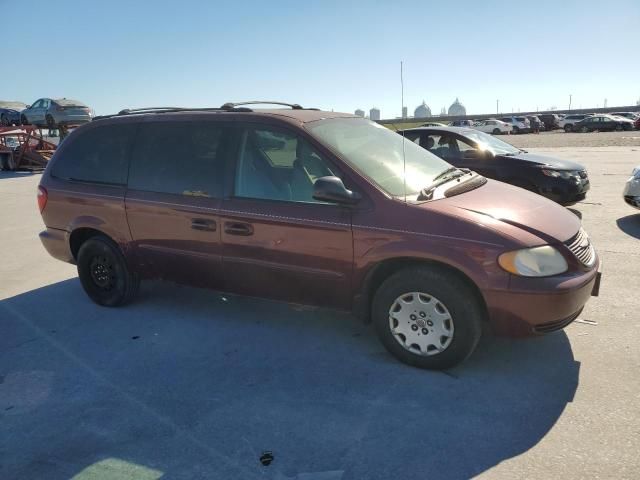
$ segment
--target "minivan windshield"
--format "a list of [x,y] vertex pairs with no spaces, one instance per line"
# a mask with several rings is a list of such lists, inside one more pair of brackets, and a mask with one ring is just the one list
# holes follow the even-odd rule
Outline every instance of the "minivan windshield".
[[464,132],[465,137],[477,143],[481,150],[489,150],[496,155],[516,155],[522,151],[505,142],[491,135],[477,131]]
[[330,147],[355,169],[370,179],[390,195],[398,197],[417,195],[422,189],[429,187],[437,176],[451,168],[451,165],[409,140],[383,126],[368,120],[348,117],[321,120],[310,122],[305,125],[312,135]]

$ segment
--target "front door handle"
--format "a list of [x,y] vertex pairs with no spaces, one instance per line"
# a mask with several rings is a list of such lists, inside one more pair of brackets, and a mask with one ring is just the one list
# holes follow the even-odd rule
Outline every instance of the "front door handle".
[[191,228],[196,230],[205,231],[216,231],[216,222],[212,220],[209,220],[201,218],[192,218]]
[[238,222],[225,222],[225,232],[232,235],[245,236],[249,236],[253,234],[253,228],[250,224]]

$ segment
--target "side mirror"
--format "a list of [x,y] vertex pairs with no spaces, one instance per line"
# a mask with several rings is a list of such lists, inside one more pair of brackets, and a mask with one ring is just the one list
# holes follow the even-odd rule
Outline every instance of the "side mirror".
[[30,109],[31,107],[31,105],[26,105],[25,109]]
[[352,205],[357,203],[362,197],[357,193],[347,189],[340,178],[333,176],[325,176],[317,179],[314,184],[313,195],[313,199],[335,203]]

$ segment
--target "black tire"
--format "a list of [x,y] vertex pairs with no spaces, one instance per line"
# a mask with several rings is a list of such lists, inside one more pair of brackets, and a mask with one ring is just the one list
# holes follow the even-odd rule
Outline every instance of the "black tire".
[[28,123],[26,116],[22,115],[21,118],[21,125],[29,125],[29,121]]
[[573,131],[573,126],[570,124],[568,124],[564,126],[564,131],[568,133]]
[[588,133],[589,131],[589,130],[587,126],[583,126],[580,128],[580,132],[584,133]]
[[519,127],[515,126],[513,126],[513,133],[515,134],[519,134],[520,132],[520,131]]
[[[485,314],[484,309],[473,288],[460,278],[443,268],[435,267],[419,267],[403,269],[387,278],[378,289],[372,302],[372,319],[381,342],[390,353],[403,363],[425,369],[446,369],[454,366],[468,358],[476,348],[482,332],[481,324]],[[453,326],[453,334],[449,344],[442,352],[431,355],[422,355],[411,351],[401,344],[392,331],[390,323],[390,310],[398,298],[411,292],[421,292],[445,307],[449,312]],[[420,335],[420,329],[430,335],[429,326],[417,326],[416,335]]]
[[51,130],[56,128],[56,124],[55,121],[51,115],[47,115],[45,121],[46,119],[47,128]]
[[495,135],[497,135],[501,133],[501,130],[498,128],[494,128],[492,133]]
[[83,287],[88,296],[96,303],[103,306],[113,307],[123,305],[131,301],[139,289],[139,277],[128,269],[125,259],[120,249],[112,240],[105,236],[99,235],[90,238],[81,245],[77,258],[77,268],[79,277]]

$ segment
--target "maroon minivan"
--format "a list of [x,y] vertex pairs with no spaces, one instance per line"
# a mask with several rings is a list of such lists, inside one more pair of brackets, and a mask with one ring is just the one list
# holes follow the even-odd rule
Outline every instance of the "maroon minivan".
[[220,109],[161,109],[127,110],[80,127],[62,143],[44,173],[39,188],[39,205],[46,228],[39,236],[51,256],[77,265],[79,277],[88,296],[99,305],[116,306],[132,300],[141,279],[160,278],[225,292],[352,311],[366,321],[372,321],[384,346],[401,361],[423,368],[448,368],[472,354],[487,321],[496,333],[518,336],[545,333],[563,328],[578,316],[587,300],[599,291],[599,260],[577,216],[539,195],[456,168],[378,124],[355,116],[299,107],[257,110],[230,103]]

